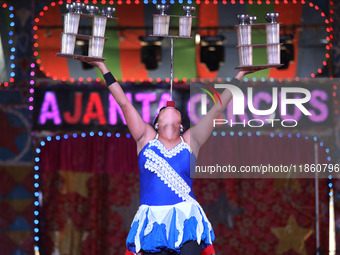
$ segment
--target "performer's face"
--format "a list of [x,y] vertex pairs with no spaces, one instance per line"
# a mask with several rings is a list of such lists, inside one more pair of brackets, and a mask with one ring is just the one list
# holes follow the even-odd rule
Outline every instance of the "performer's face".
[[160,111],[158,120],[159,126],[166,125],[178,125],[178,127],[181,123],[181,114],[176,108],[172,107],[167,107],[164,109]]

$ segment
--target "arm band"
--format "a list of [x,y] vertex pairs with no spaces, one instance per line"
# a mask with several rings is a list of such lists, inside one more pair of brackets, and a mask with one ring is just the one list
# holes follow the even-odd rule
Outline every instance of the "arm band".
[[108,86],[112,85],[114,83],[118,81],[114,78],[114,77],[111,72],[109,72],[103,75],[103,76],[107,85]]
[[235,78],[233,78],[230,82],[230,84],[237,86],[240,86],[241,82],[241,81]]

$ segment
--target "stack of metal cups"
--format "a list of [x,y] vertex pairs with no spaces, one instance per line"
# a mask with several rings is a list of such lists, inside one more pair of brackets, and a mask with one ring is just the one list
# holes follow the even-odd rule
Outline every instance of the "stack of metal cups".
[[156,8],[160,11],[160,15],[156,14],[153,16],[153,35],[156,35],[165,36],[169,34],[169,29],[170,17],[168,14],[167,16],[165,12],[169,7],[169,5],[157,5]]
[[[93,17],[92,32],[92,37],[89,42],[89,51],[88,56],[91,57],[102,57],[104,48],[105,38],[104,39],[105,34],[107,19],[112,17],[112,13],[116,12],[115,11],[115,8],[111,7],[104,7],[100,10],[99,8],[94,6],[87,7],[90,12],[90,14],[94,14],[95,11],[100,11],[101,14],[102,15],[96,15]],[[94,12],[93,13],[90,11],[94,10]]]
[[185,15],[180,17],[179,20],[179,36],[184,37],[190,37],[191,35],[192,19],[192,15],[191,13],[195,11],[195,7],[193,6],[183,6],[183,10],[185,11]]
[[79,24],[81,9],[85,7],[85,4],[81,3],[74,3],[72,4],[67,4],[66,7],[67,8],[69,12],[64,15],[64,33],[62,34],[62,38],[61,53],[66,54],[74,54],[75,43],[76,39],[76,35],[78,32]]
[[237,27],[238,50],[239,52],[239,62],[240,66],[251,66],[252,64],[253,57],[252,57],[251,34],[251,25],[249,24],[250,20],[250,19],[249,15],[245,14],[239,14],[241,15],[237,15],[237,20],[239,25]]
[[280,24],[276,22],[279,15],[279,13],[267,13],[265,17],[265,18],[268,23],[266,25],[266,32],[267,48],[266,46],[267,54],[267,62],[269,65],[273,65],[280,64]]

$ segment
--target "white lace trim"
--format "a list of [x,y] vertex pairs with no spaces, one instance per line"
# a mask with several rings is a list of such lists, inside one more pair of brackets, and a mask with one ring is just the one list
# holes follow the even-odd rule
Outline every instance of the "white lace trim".
[[173,148],[169,150],[165,147],[163,143],[158,139],[157,138],[151,141],[150,140],[149,146],[154,146],[159,149],[161,153],[164,157],[171,158],[175,156],[183,150],[186,149],[188,149],[190,153],[191,151],[191,149],[189,145],[183,141],[182,137],[181,136],[182,142],[177,145]]
[[148,223],[144,231],[143,236],[147,235],[152,231],[154,223],[158,223],[159,225],[164,224],[166,229],[167,240],[169,238],[169,234],[171,222],[175,212],[176,212],[176,228],[179,233],[179,235],[175,245],[176,248],[179,248],[183,240],[183,234],[184,224],[185,220],[195,217],[198,223],[196,229],[197,243],[200,244],[204,228],[203,222],[207,223],[209,234],[207,242],[208,244],[212,244],[211,235],[212,227],[203,210],[198,203],[182,202],[174,205],[160,206],[155,206],[141,205],[132,223],[138,222],[138,226],[136,235],[135,240],[136,252],[139,252],[141,248],[140,237],[141,229],[146,219]]
[[154,173],[173,191],[181,198],[186,201],[193,203],[197,203],[197,201],[190,196],[191,189],[189,186],[182,178],[170,165],[167,161],[158,155],[151,149],[146,149],[143,153],[147,160],[146,161],[144,167]]

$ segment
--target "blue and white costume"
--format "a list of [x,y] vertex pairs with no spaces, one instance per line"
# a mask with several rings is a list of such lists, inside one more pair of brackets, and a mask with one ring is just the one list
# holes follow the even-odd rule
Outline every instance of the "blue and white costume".
[[157,135],[155,139],[149,142],[141,151],[138,158],[140,174],[141,204],[133,220],[129,234],[126,241],[127,247],[132,252],[137,253],[142,250],[148,252],[158,252],[162,249],[173,250],[179,253],[181,247],[185,242],[193,240],[202,245],[202,249],[212,244],[215,237],[212,227],[203,210],[194,197],[192,189],[192,178],[190,178],[190,159],[194,164],[196,160],[188,144],[184,142],[182,137],[180,143],[170,150],[165,147],[163,143],[159,140]]

